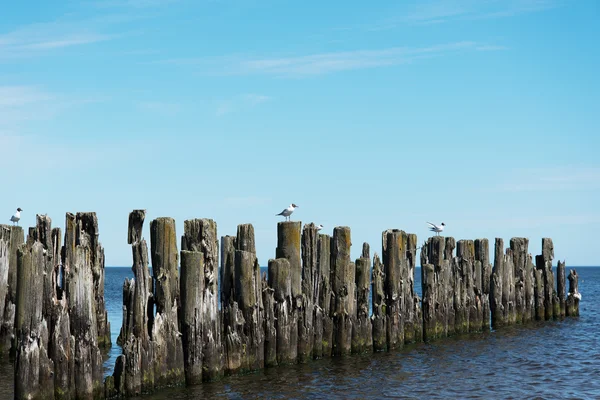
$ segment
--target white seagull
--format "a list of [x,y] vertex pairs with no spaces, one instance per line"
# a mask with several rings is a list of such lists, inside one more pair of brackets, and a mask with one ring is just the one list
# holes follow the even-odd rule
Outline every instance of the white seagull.
[[275,215],[279,216],[283,216],[288,220],[293,212],[294,212],[295,208],[298,208],[298,206],[292,203],[288,208],[284,209],[281,213]]
[[429,222],[427,222],[431,227],[430,226],[430,231],[436,232],[439,237],[439,233],[443,232],[445,225],[443,222],[439,226]]
[[580,300],[581,300],[582,297],[580,293],[578,292],[574,293],[568,293],[567,296],[568,297],[572,296],[577,299]]
[[317,232],[323,229],[323,225],[321,224],[316,227],[317,228]]
[[21,211],[24,211],[20,208],[17,208],[17,210],[15,214],[10,218],[10,221],[17,224],[17,226],[20,219],[20,215]]

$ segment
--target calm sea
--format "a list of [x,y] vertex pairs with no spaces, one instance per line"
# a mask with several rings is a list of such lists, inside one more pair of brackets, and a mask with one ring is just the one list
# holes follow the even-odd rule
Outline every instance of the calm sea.
[[[484,334],[476,334],[442,340],[431,344],[414,345],[399,351],[344,358],[318,360],[308,364],[269,369],[250,375],[226,378],[221,381],[190,388],[174,388],[143,398],[157,400],[195,399],[202,398],[252,399],[283,399],[292,398],[327,399],[434,398],[445,399],[449,398],[576,399],[600,399],[600,267],[576,267],[579,275],[579,289],[583,296],[580,308],[580,317],[560,321],[513,327]],[[122,318],[122,287],[124,279],[132,276],[131,268],[114,268],[106,268],[105,295],[112,332],[113,346],[105,363],[106,374],[112,374],[114,362],[121,350],[116,344]],[[0,399],[11,399],[13,395],[13,369],[6,360],[0,363]],[[420,295],[420,269],[416,268],[415,287]]]

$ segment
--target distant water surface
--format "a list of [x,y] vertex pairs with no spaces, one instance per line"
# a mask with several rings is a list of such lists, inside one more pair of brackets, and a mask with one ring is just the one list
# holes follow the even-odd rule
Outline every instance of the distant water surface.
[[[213,398],[242,399],[286,399],[290,398],[327,399],[369,399],[392,398],[446,399],[450,398],[579,399],[600,399],[600,310],[600,267],[576,267],[579,275],[579,288],[583,297],[580,307],[580,317],[557,321],[505,328],[496,332],[469,335],[441,340],[431,344],[413,345],[399,351],[314,361],[308,364],[273,368],[245,376],[227,377],[221,381],[188,388],[171,388],[143,398],[157,400]],[[105,374],[112,374],[115,359],[122,352],[116,342],[122,319],[122,288],[124,279],[132,276],[131,268],[105,268],[105,295],[111,328],[113,346],[105,363]],[[5,360],[0,366],[0,399],[13,398],[13,368]],[[415,289],[420,294],[420,269],[416,268]]]

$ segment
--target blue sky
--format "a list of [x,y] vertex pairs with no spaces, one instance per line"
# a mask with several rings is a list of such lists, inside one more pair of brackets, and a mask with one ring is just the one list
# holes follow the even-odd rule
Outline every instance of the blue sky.
[[131,265],[131,249],[126,243],[127,215],[133,208],[147,208],[147,221],[160,216],[175,217],[179,236],[185,219],[203,217],[216,219],[220,235],[235,234],[237,223],[254,223],[259,260],[263,266],[275,254],[277,213],[293,201],[300,206],[292,219],[321,223],[330,234],[334,226],[349,225],[353,233],[353,257],[358,257],[364,240],[379,252],[381,230],[394,227],[418,234],[420,243],[429,235],[425,221],[446,222],[448,235],[468,239],[520,236],[530,237],[530,252],[538,254],[542,237],[553,237],[556,257],[567,261],[567,265],[600,265],[595,233],[600,221],[600,131],[600,92],[599,3],[594,0],[462,0],[399,2],[232,0],[90,0],[53,2],[11,2],[1,8],[0,25],[0,177],[5,184],[0,203],[7,220],[17,206],[25,209],[21,225],[33,226],[36,213],[47,214],[63,228],[65,211],[97,211],[108,265]]

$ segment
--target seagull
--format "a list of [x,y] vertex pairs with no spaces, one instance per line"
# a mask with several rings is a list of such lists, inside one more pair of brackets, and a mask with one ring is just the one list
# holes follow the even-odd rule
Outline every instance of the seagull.
[[17,208],[17,210],[15,214],[10,218],[10,221],[17,224],[17,226],[20,219],[20,215],[21,211],[24,211],[20,208]]
[[429,222],[427,222],[430,226],[431,224],[430,231],[436,232],[439,237],[439,232],[443,232],[445,225],[443,222],[439,226]]
[[321,224],[316,227],[317,228],[317,232],[323,229],[323,225]]
[[293,212],[294,212],[295,208],[298,208],[298,206],[292,203],[288,208],[284,209],[281,213],[275,215],[279,216],[283,216],[288,220]]
[[568,293],[567,296],[568,297],[572,296],[577,299],[580,300],[581,300],[582,297],[580,293],[578,292],[574,293]]

